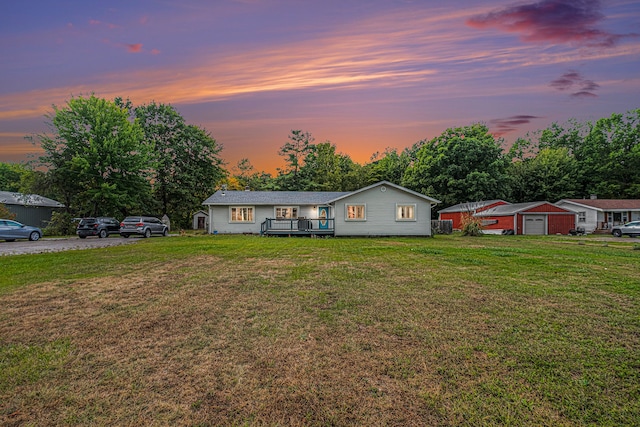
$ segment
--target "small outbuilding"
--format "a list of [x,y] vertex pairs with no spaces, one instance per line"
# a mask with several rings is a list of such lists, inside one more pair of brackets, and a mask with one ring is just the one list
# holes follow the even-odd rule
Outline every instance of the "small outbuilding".
[[64,204],[52,199],[42,196],[34,194],[25,194],[14,192],[0,191],[0,203],[5,205],[8,210],[16,215],[16,221],[23,223],[23,224],[42,228],[47,226],[52,217],[52,213],[56,210],[64,208]]
[[482,211],[473,216],[483,220],[483,230],[496,233],[513,231],[513,234],[528,235],[569,234],[571,230],[575,229],[575,212],[569,209],[561,207],[545,201],[535,202],[499,205]]
[[208,215],[205,211],[201,210],[200,210],[193,215],[193,229],[196,230],[207,230],[208,228],[208,220],[209,216]]

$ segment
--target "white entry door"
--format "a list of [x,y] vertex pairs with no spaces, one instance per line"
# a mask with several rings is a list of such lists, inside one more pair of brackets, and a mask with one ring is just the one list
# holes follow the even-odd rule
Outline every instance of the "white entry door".
[[531,235],[546,235],[546,228],[545,215],[524,215],[524,234]]

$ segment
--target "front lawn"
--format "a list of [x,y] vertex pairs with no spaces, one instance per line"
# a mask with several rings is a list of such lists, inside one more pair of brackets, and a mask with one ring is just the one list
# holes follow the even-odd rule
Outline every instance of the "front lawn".
[[475,425],[637,425],[640,415],[640,254],[634,238],[607,243],[593,238],[508,236],[360,239],[268,238],[218,235],[156,238],[120,247],[0,258],[0,425]]

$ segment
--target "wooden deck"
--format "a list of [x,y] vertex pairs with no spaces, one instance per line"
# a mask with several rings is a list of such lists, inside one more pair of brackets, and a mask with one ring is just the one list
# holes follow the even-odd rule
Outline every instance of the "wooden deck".
[[335,231],[335,222],[333,218],[325,219],[306,219],[302,218],[288,219],[267,218],[261,225],[261,235],[274,236],[333,236]]

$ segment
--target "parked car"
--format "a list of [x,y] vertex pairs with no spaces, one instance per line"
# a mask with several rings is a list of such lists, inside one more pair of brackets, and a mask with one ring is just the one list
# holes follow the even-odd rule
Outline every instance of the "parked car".
[[612,228],[611,234],[616,237],[620,237],[624,235],[628,235],[631,237],[640,236],[640,221],[632,221],[620,226],[616,226]]
[[120,229],[120,222],[114,218],[108,217],[87,217],[80,220],[78,224],[76,233],[81,238],[85,238],[89,236],[97,236],[100,238],[105,238],[114,233],[119,233]]
[[9,242],[15,241],[17,239],[27,239],[31,241],[38,241],[42,236],[42,232],[40,228],[24,225],[16,221],[5,219],[0,219],[0,239],[3,239]]
[[151,237],[151,235],[156,234],[164,236],[167,236],[169,231],[167,226],[158,218],[147,216],[133,216],[127,217],[120,223],[120,236],[127,238],[131,235],[140,235],[146,238]]

